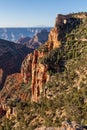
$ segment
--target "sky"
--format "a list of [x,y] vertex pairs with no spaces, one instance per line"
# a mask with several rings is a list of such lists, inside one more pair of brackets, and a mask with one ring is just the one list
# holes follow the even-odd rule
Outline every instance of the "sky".
[[87,12],[87,0],[0,0],[0,27],[27,27],[44,26],[54,26],[56,16],[58,15],[56,14],[66,14],[76,12]]

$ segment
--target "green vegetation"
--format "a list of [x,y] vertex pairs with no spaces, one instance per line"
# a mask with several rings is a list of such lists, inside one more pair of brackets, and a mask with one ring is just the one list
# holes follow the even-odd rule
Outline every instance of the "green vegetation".
[[48,52],[48,48],[46,42],[45,44],[39,47],[38,50],[41,52]]
[[[43,91],[41,95],[40,100],[38,103],[32,103],[29,98],[27,101],[17,100],[16,99],[9,102],[10,107],[16,107],[17,109],[17,117],[14,119],[10,121],[10,120],[5,121],[3,126],[0,126],[0,130],[9,130],[12,128],[12,130],[33,130],[38,127],[43,125],[48,126],[60,126],[62,121],[66,120],[65,119],[73,121],[74,120],[81,124],[82,121],[84,126],[85,125],[87,124],[87,19],[83,19],[79,21],[76,17],[69,20],[72,21],[66,25],[64,25],[64,28],[65,32],[63,32],[63,36],[62,46],[53,50],[52,50],[43,58],[38,61],[43,64],[47,64],[48,66],[48,72],[50,75],[50,79],[45,85],[44,83]],[[30,80],[28,85],[22,83],[21,87],[21,91],[24,92],[30,92],[30,88],[29,87],[31,83],[31,81]],[[44,45],[39,48],[40,51],[48,52],[47,47],[47,45]],[[3,116],[1,123],[2,122],[7,119]],[[80,13],[76,14],[72,14],[72,16],[80,14],[85,14],[83,13]],[[48,88],[46,90],[45,96],[44,93],[44,88]],[[16,123],[16,127],[11,127],[15,126]]]
[[[71,31],[67,31],[65,38],[66,39],[65,44],[63,41],[63,46],[60,47],[62,48],[52,50],[49,54],[42,59],[41,63],[43,64],[47,64],[49,69],[50,70],[48,70],[51,76],[50,81],[46,84],[44,85],[48,87],[49,89],[49,93],[51,93],[50,99],[51,97],[53,100],[52,99],[53,108],[57,109],[61,109],[60,110],[63,115],[63,111],[65,111],[66,115],[62,116],[62,118],[66,118],[70,120],[75,120],[80,123],[81,123],[81,120],[84,119],[84,125],[87,121],[87,19],[83,19],[85,20],[80,21],[80,24],[75,25],[75,28],[70,30]],[[57,108],[54,107],[57,106]],[[72,26],[70,27],[72,28]],[[52,97],[53,95],[53,98]]]

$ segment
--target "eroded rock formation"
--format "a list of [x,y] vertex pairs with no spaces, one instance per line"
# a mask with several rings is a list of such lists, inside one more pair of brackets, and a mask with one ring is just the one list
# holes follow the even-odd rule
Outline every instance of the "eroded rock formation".
[[42,51],[38,50],[35,50],[33,54],[29,54],[25,59],[22,64],[21,70],[21,74],[23,77],[25,83],[28,83],[29,79],[33,80],[31,81],[32,95],[32,101],[33,101],[37,102],[39,99],[40,95],[42,91],[43,85],[45,83],[49,80],[49,75],[47,74],[48,66],[46,65],[41,64],[39,61],[40,59],[48,54],[51,49],[59,48],[61,45],[61,38],[60,40],[59,36],[61,32],[61,29],[58,27],[63,24],[64,24],[63,21],[63,19],[64,21],[66,17],[64,16],[58,15],[56,19],[55,27],[50,31],[49,38],[47,42],[46,44],[45,42],[45,44],[47,48],[48,52],[44,52],[42,48]]
[[16,107],[10,108],[12,107],[10,107],[6,104],[1,104],[0,107],[0,117],[1,117],[5,115],[6,115],[6,118],[10,120],[13,118],[11,117],[16,117],[17,116],[17,112]]
[[68,14],[70,15],[64,15],[58,14],[56,18],[55,27],[50,31],[48,41],[44,44],[44,48],[42,45],[42,49],[35,50],[33,54],[28,54],[27,56],[22,63],[21,70],[21,74],[23,78],[25,84],[26,82],[26,84],[31,80],[32,96],[32,101],[38,102],[37,101],[39,100],[41,92],[42,92],[43,87],[44,83],[45,83],[49,80],[49,76],[47,72],[49,67],[49,66],[42,64],[41,65],[40,59],[44,58],[43,57],[48,55],[52,49],[59,48],[61,47],[63,42],[65,39],[64,40],[67,31],[71,32],[70,31],[74,28],[77,26],[76,25],[75,23],[74,25],[73,18],[75,22],[76,19],[76,22],[79,26],[80,20],[81,19],[85,17],[87,17],[87,16],[85,16],[81,15],[79,19],[79,16],[75,17],[77,16],[72,17],[72,15]]
[[22,63],[21,72],[21,74],[23,78],[24,83],[28,83],[28,82],[32,75],[32,65],[33,55],[32,54],[28,54],[27,56]]
[[3,71],[4,70],[0,69],[0,85],[2,83],[3,77]]
[[48,40],[48,36],[49,32],[45,29],[44,29],[42,30],[40,31],[42,32],[39,32],[32,37],[34,38],[32,38],[26,42],[24,43],[27,47],[31,48],[36,49],[43,44]]
[[34,56],[32,64],[32,101],[38,101],[38,99],[40,95],[40,94],[42,91],[43,84],[47,82],[47,72],[46,74],[47,70],[47,66],[42,64],[38,63],[38,51],[35,51],[34,54]]
[[31,81],[32,85],[31,83],[32,91],[32,101],[37,101],[39,97],[42,90],[42,87],[45,82],[47,82],[48,78],[48,76],[46,72],[47,72],[47,68],[46,64],[45,66],[42,64],[41,64],[38,62],[41,57],[43,57],[44,53],[39,51],[35,50],[33,54],[29,54],[23,62],[22,64],[21,73],[22,77],[23,75],[24,83],[28,83],[29,79],[33,81]]

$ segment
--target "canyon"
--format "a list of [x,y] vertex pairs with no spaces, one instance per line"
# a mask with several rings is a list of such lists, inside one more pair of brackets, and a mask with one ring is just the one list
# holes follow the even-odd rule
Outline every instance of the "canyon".
[[[33,101],[37,102],[39,99],[40,95],[42,91],[43,85],[44,84],[49,81],[50,77],[47,73],[49,65],[48,67],[46,64],[44,65],[39,62],[39,60],[49,54],[51,50],[55,49],[56,48],[60,48],[62,45],[63,47],[62,42],[64,39],[64,34],[62,34],[66,32],[66,31],[65,29],[63,33],[63,26],[70,23],[72,18],[72,16],[70,15],[64,15],[58,14],[60,15],[57,15],[55,23],[55,27],[50,31],[48,41],[44,44],[44,48],[46,48],[46,52],[43,48],[38,50],[38,49],[34,51],[34,53],[27,56],[23,62],[21,68],[21,73],[23,77],[25,83],[28,83],[28,80],[31,79],[32,81],[31,85],[32,91],[32,101]],[[87,16],[85,15],[79,16],[79,15],[77,16],[76,14],[76,17],[78,21],[82,19],[87,18]],[[72,23],[70,30],[69,31],[73,30],[72,29],[73,24]],[[79,18],[81,19],[78,19]]]
[[47,30],[40,30],[42,31],[38,33],[32,38],[27,37],[19,39],[17,43],[9,42],[11,41],[1,40],[0,38],[0,84],[1,88],[3,87],[6,77],[11,74],[18,72],[20,72],[21,68],[20,70],[22,62],[28,53],[34,52],[33,51],[33,50],[41,45],[48,40],[48,34]]
[[40,46],[44,44],[44,43],[48,41],[48,37],[49,33],[48,30],[44,29],[41,30],[41,31],[35,34],[32,38],[28,37],[24,37],[19,39],[18,40],[16,43],[25,45],[27,47],[35,50],[36,49]]
[[[87,97],[86,93],[87,83],[87,61],[86,63],[87,58],[86,53],[87,55],[87,41],[82,39],[87,39],[86,35],[87,21],[87,13],[80,13],[74,14],[63,15],[61,14],[57,15],[54,28],[52,28],[49,34],[47,42],[27,55],[22,62],[20,69],[20,73],[8,74],[4,86],[0,94],[0,104],[1,102],[0,111],[1,116],[6,115],[5,117],[16,124],[16,122],[12,119],[13,117],[22,124],[20,114],[24,120],[29,123],[25,126],[21,127],[23,129],[28,127],[34,130],[35,128],[40,129],[59,129],[59,127],[49,127],[53,125],[58,126],[64,120],[75,120],[80,123],[84,120],[84,124],[86,124],[87,118]],[[73,130],[72,123],[70,124],[63,123],[61,128],[71,129]],[[0,83],[2,80],[3,74],[4,72],[2,68],[0,70]],[[76,129],[80,129],[80,125],[76,125]],[[41,128],[37,127],[37,123]],[[22,115],[23,111],[25,113]],[[4,106],[5,103],[5,108]]]
[[23,61],[27,54],[33,51],[33,49],[27,48],[27,47],[23,45],[19,45],[15,43],[0,39],[0,89],[3,87],[6,77],[11,74],[18,72],[20,72],[20,69],[22,61]]

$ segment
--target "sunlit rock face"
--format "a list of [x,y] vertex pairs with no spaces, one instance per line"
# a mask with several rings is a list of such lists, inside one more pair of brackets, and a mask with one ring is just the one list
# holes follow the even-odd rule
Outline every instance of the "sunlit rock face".
[[3,76],[3,71],[4,70],[0,69],[0,84],[2,84]]
[[67,18],[68,20],[70,16],[68,15],[64,15],[61,14],[57,15],[54,28],[51,30],[49,34],[48,45],[49,50],[57,48],[61,46],[61,40],[62,40],[60,36],[62,34],[63,30],[62,29],[63,25],[67,23]]
[[42,50],[43,51],[35,50],[33,54],[29,54],[22,63],[21,70],[21,74],[23,77],[23,81],[26,83],[28,83],[29,79],[31,79],[32,96],[32,101],[38,102],[36,101],[38,101],[43,88],[43,84],[47,82],[49,79],[49,77],[47,73],[48,67],[47,65],[42,65],[44,64],[39,63],[39,59],[42,58],[47,55],[50,51],[51,50],[57,48],[59,48],[61,45],[61,38],[60,40],[59,36],[61,32],[60,27],[59,29],[59,25],[65,24],[64,23],[64,21],[66,17],[67,16],[63,16],[59,15],[60,16],[57,16],[55,24],[55,27],[50,31],[48,41],[45,43],[48,49],[48,52],[46,53]]
[[[39,100],[43,87],[44,83],[46,83],[49,79],[49,75],[47,74],[48,68],[49,67],[45,64],[41,64],[40,59],[44,57],[45,56],[47,56],[50,52],[52,50],[56,48],[60,48],[66,40],[65,36],[67,32],[71,32],[73,28],[77,27],[76,26],[75,22],[79,25],[81,21],[81,19],[86,18],[87,18],[87,16],[85,15],[79,15],[73,16],[69,14],[70,15],[64,15],[61,14],[57,15],[54,28],[52,29],[51,30],[49,34],[48,41],[44,44],[44,48],[48,51],[45,52],[43,48],[41,51],[39,49],[34,51],[34,53],[33,54],[29,54],[25,59],[22,64],[21,69],[21,74],[23,77],[25,83],[29,83],[27,82],[31,79],[32,98],[32,102],[33,101],[37,102]],[[59,68],[59,66],[56,67]]]
[[34,55],[30,54],[25,58],[25,59],[22,64],[21,70],[21,74],[23,77],[23,79],[25,83],[28,83],[29,79],[33,80],[31,81],[32,95],[32,101],[36,101],[34,102],[38,101],[40,94],[42,90],[43,82],[44,84],[47,80],[48,79],[47,76],[46,71],[47,73],[47,66],[45,66],[42,64],[38,63],[39,58],[40,58],[45,54],[41,53],[40,52],[40,51],[35,50],[33,54]]

